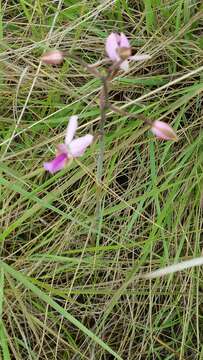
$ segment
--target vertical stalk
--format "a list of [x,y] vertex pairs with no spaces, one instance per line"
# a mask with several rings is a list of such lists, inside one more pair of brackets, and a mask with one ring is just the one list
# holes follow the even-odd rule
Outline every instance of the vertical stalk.
[[[102,209],[102,182],[103,168],[104,158],[105,142],[105,138],[104,127],[106,119],[106,112],[108,108],[108,82],[107,77],[101,77],[101,80],[103,84],[100,96],[100,104],[101,114],[99,128],[99,152],[97,160],[97,169],[96,176],[98,184],[97,195],[96,194],[97,199],[96,210],[96,221],[98,229],[98,231],[101,223],[100,221]],[[98,233],[99,235],[99,230]]]
[[104,126],[106,119],[106,113],[108,106],[108,90],[107,81],[106,77],[102,77],[101,79],[103,83],[103,86],[101,91],[100,100],[101,115],[99,127],[99,152],[97,162],[97,179],[98,183],[100,183],[102,178],[103,171],[104,151],[105,144],[104,139]]

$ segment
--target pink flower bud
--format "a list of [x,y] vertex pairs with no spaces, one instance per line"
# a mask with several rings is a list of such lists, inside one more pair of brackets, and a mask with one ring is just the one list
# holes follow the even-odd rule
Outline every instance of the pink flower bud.
[[160,139],[166,140],[170,140],[177,141],[178,139],[177,135],[176,134],[172,128],[172,127],[167,124],[167,123],[161,121],[155,120],[152,125],[151,130],[154,135]]
[[41,57],[41,61],[46,64],[57,65],[61,64],[63,62],[64,58],[64,53],[62,51],[58,50],[51,50],[53,51],[49,51],[46,53]]

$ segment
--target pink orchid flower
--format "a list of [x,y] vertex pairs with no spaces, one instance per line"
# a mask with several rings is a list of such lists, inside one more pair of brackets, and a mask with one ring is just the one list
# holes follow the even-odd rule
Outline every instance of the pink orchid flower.
[[129,41],[125,35],[124,33],[120,33],[120,36],[118,33],[114,33],[112,32],[107,38],[106,40],[105,49],[108,56],[113,62],[119,62],[123,59],[124,61],[120,63],[120,68],[126,72],[129,68],[129,60],[138,61],[142,61],[151,58],[151,56],[146,54],[137,55],[131,56],[132,49],[131,48]]
[[73,158],[79,157],[83,155],[87,147],[91,144],[93,140],[93,136],[90,134],[80,137],[76,139],[73,139],[78,126],[78,121],[77,123],[78,116],[75,115],[70,117],[69,123],[67,127],[65,138],[65,142],[63,144],[59,144],[57,147],[57,152],[56,156],[52,161],[46,162],[44,164],[44,168],[52,174],[64,168],[68,161]]
[[152,132],[157,138],[165,140],[170,140],[177,141],[178,139],[178,138],[175,132],[172,128],[171,126],[164,122],[157,120],[153,122],[151,129]]

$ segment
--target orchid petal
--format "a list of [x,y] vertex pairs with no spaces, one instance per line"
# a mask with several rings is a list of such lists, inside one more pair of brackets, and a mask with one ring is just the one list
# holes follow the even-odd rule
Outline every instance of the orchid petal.
[[129,70],[129,64],[128,60],[123,61],[120,65],[120,69],[121,69],[126,72],[127,71]]
[[78,126],[78,121],[77,123],[78,116],[76,115],[74,115],[70,117],[66,132],[65,139],[65,144],[68,145],[70,144],[74,136]]
[[44,164],[44,168],[48,171],[53,174],[54,173],[60,170],[65,166],[68,159],[68,157],[66,153],[62,153],[58,155],[57,155],[53,160],[49,162],[45,162]]
[[68,154],[68,152],[67,145],[65,144],[57,144],[56,147],[56,154],[58,155],[63,153],[66,154],[64,153]]
[[118,44],[118,34],[114,33],[111,33],[107,38],[106,40],[105,49],[108,56],[112,61],[118,61],[120,58],[117,52]]
[[129,42],[125,34],[123,32],[122,34],[121,32],[120,37],[119,47],[124,48],[129,48],[131,47]]
[[88,134],[84,136],[74,140],[69,144],[69,151],[70,155],[74,158],[74,157],[78,157],[83,155],[87,147],[91,144],[93,140],[93,136],[89,134]]
[[137,54],[139,55],[134,55],[129,57],[130,60],[137,61],[142,61],[147,60],[151,58],[151,56],[147,54],[139,54],[141,55]]

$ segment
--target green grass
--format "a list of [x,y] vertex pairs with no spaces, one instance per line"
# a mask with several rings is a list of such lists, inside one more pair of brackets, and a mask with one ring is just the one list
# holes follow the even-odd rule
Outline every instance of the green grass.
[[[163,359],[197,360],[203,358],[202,268],[198,267],[151,280],[141,278],[140,275],[202,254],[203,143],[202,121],[203,61],[202,15],[203,7],[200,1],[177,0],[113,1],[79,1],[75,0],[49,1],[0,1],[0,33],[1,55],[0,75],[1,109],[0,134],[1,153],[0,168],[1,223],[0,244],[0,360],[43,359],[93,359],[97,360],[118,359],[126,360]],[[129,38],[135,51],[149,53],[153,57],[145,63],[132,63],[128,74],[121,73],[111,82],[110,103],[138,116],[134,119],[109,112],[105,127],[105,148],[102,190],[103,200],[98,225],[95,218],[98,188],[96,177],[99,144],[97,139],[100,113],[97,100],[102,85],[76,61],[68,58],[60,68],[40,64],[39,58],[47,48],[58,48],[69,51],[91,64],[104,58],[104,39],[112,31],[123,31]],[[43,162],[52,159],[55,145],[62,140],[68,119],[73,114],[79,114],[79,134],[90,132],[95,135],[95,142],[83,156],[52,177],[43,170]],[[158,119],[170,123],[177,132],[180,141],[174,143],[157,141],[139,119],[140,113],[151,120]]]

